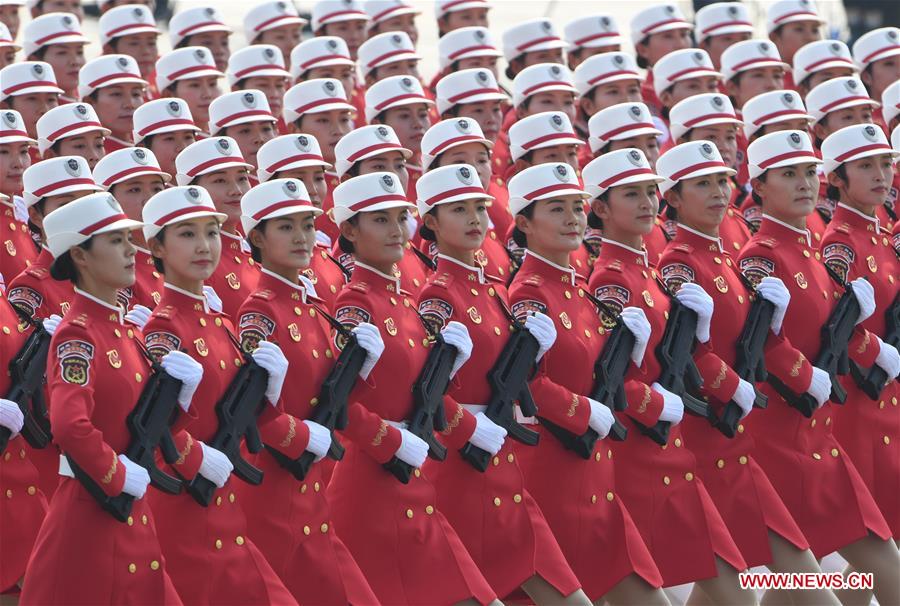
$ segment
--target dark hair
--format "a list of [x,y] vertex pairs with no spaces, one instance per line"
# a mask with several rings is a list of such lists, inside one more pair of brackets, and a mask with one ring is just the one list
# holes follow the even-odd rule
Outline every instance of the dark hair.
[[42,46],[34,51],[25,58],[29,61],[33,60],[38,61],[43,61],[46,54],[46,51],[48,47],[47,45]]
[[251,258],[257,263],[263,263],[261,250],[255,245],[253,243],[250,236],[253,230],[259,230],[260,234],[264,234],[269,220],[267,219],[263,219],[246,236],[246,240],[250,248]]
[[[436,242],[436,236],[435,232],[426,226],[423,217],[422,220],[422,224],[419,229],[419,234],[423,240],[432,242]],[[437,213],[437,207],[433,207],[426,214],[436,217]]]
[[345,173],[345,177],[350,178],[359,176],[360,166],[360,162],[354,162],[347,170]]
[[636,60],[637,66],[643,69],[650,69],[651,67],[649,63],[646,58],[637,51],[637,46],[642,44],[643,45],[649,45],[649,34],[635,44],[635,50]]
[[[603,221],[598,215],[594,213],[592,205],[587,215],[587,222],[588,226],[594,229],[603,230]],[[603,202],[608,202],[609,194],[609,189],[595,199],[602,201]]]
[[[663,202],[665,206],[664,211],[667,218],[671,220],[677,220],[678,216],[677,210],[669,203],[668,199],[664,197]],[[668,191],[674,191],[680,193],[682,188],[682,181],[677,181],[673,187]]]
[[[353,243],[346,238],[341,233],[338,240],[338,245],[341,251],[347,254],[355,254],[355,249]],[[349,218],[347,222],[354,226],[358,225],[358,213]]]
[[507,66],[504,71],[505,74],[509,80],[514,80],[516,76],[522,69],[522,55],[518,55],[518,56],[512,59],[508,62]]
[[[826,190],[826,197],[831,200],[840,201],[840,189],[834,185],[828,184]],[[833,171],[836,175],[849,184],[849,180],[847,176],[846,168],[846,164],[841,164]]]
[[[757,205],[762,206],[762,198],[757,194],[755,190],[751,190],[751,198]],[[764,172],[756,178],[763,183],[767,182],[766,181],[766,172]]]
[[[45,202],[45,198],[41,198],[31,207],[42,216],[44,215]],[[29,215],[27,223],[29,229],[34,235],[40,236],[41,230],[37,225],[32,222]]]
[[[660,100],[660,113],[662,118],[668,123],[669,121],[670,107],[666,105]],[[675,85],[674,83],[662,91],[658,97],[661,97],[662,93],[668,92],[671,93]]]
[[[52,278],[58,281],[69,281],[73,284],[77,284],[78,273],[71,255],[70,251],[66,251],[54,260],[50,267],[50,274]],[[85,241],[77,245],[80,248],[87,251],[91,249],[93,242],[93,236]]]
[[[163,262],[159,257],[153,256],[153,263],[156,270],[158,272],[161,274],[165,274],[165,270]],[[165,225],[153,238],[157,240],[160,244],[164,244],[166,229]]]
[[[523,248],[527,248],[527,235],[523,232],[514,224],[512,234],[512,238],[515,244]],[[533,218],[536,205],[536,202],[532,202],[518,213],[524,216],[529,220]]]

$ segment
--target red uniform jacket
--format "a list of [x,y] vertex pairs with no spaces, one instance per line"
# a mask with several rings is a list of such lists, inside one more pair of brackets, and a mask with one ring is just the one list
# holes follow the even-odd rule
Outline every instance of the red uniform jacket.
[[258,268],[248,252],[244,248],[244,240],[240,236],[222,231],[222,251],[220,261],[213,275],[205,282],[214,289],[223,302],[223,311],[232,318],[249,293],[255,289],[259,274]]
[[317,243],[312,255],[310,266],[302,272],[314,285],[317,296],[324,300],[327,309],[333,309],[337,294],[346,282],[346,276],[340,263],[332,256],[324,245]]
[[2,242],[2,255],[0,255],[0,272],[8,282],[31,265],[38,256],[38,251],[32,238],[27,224],[18,220],[15,216],[12,202],[0,202],[0,242]]
[[120,301],[126,309],[130,309],[138,303],[152,310],[160,302],[163,285],[163,279],[160,273],[156,271],[152,256],[149,251],[139,246],[135,258],[136,270],[136,280],[133,286],[120,290]]

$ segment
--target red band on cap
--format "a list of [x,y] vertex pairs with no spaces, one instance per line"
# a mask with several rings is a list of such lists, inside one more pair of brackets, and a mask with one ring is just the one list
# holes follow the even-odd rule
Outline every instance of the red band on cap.
[[871,61],[877,55],[890,50],[900,49],[900,45],[895,44],[893,45],[885,46],[871,53],[862,59],[861,63],[867,63]]
[[311,201],[300,199],[295,199],[293,200],[286,200],[273,203],[253,214],[252,217],[254,220],[259,221],[266,215],[281,209],[293,206],[299,206],[303,205],[307,206],[311,206]]
[[[56,32],[34,41],[34,44],[39,47],[43,45],[48,41],[54,39],[62,37],[71,36],[82,36],[81,32],[65,31],[59,31],[61,32]],[[86,44],[88,42],[83,42]]]
[[352,61],[348,56],[336,54],[326,55],[316,57],[305,62],[300,64],[300,69],[304,71],[314,64],[333,59],[340,59],[348,61]]
[[448,60],[453,61],[457,58],[467,53],[482,50],[490,50],[496,53],[500,52],[494,46],[488,45],[473,45],[458,50],[448,55]]
[[818,14],[808,11],[792,11],[794,12],[787,13],[773,20],[773,24],[777,24],[791,17],[800,15],[804,15],[809,16],[815,18],[811,20],[822,21]]
[[338,103],[349,104],[344,98],[324,98],[312,102],[299,107],[294,110],[295,113],[302,114],[315,107]]
[[838,62],[843,63],[855,68],[855,66],[852,61],[844,57],[830,57],[814,62],[803,69],[808,72],[812,72],[815,68],[821,65],[834,62]]
[[198,29],[209,26],[219,26],[226,29],[231,29],[223,23],[218,21],[207,21],[194,24],[189,27],[177,32],[177,36],[184,37],[191,32]]
[[708,161],[691,165],[673,173],[673,174],[667,178],[672,181],[676,181],[689,174],[698,170],[716,167],[726,169],[730,168],[723,162],[719,161]]
[[48,135],[46,138],[51,143],[71,131],[86,127],[93,127],[96,129],[104,128],[100,122],[94,121],[81,121],[77,123],[70,124]]
[[417,93],[409,93],[407,94],[399,95],[388,99],[376,105],[375,109],[379,111],[387,106],[396,102],[408,99],[419,99],[423,102],[427,102],[430,100],[424,96]]
[[684,24],[685,28],[690,29],[690,24],[683,20],[678,18],[674,18],[655,23],[641,30],[641,34],[648,34],[650,31],[659,27],[673,23],[679,23]]
[[441,192],[423,201],[425,205],[432,206],[441,201],[454,196],[468,194],[487,195],[484,189],[479,186],[470,186],[466,187],[455,188]]
[[608,188],[617,182],[632,176],[644,174],[654,175],[653,171],[649,168],[636,168],[630,170],[624,171],[613,176],[605,180],[598,184],[600,188]]
[[[138,134],[142,137],[157,129],[169,126],[178,125],[182,125],[199,129],[192,120],[186,119],[170,119],[166,120],[155,122],[138,131]],[[193,130],[188,128],[182,130]]]
[[784,116],[794,115],[799,118],[805,116],[804,112],[799,109],[787,109],[769,113],[759,117],[753,121],[753,126],[760,126],[764,121]]
[[52,81],[26,81],[28,82],[23,82],[3,90],[3,94],[10,95],[17,91],[35,86],[36,87],[51,87],[58,88],[57,82]]
[[156,33],[159,33],[157,29],[150,25],[142,23],[132,23],[125,25],[106,32],[106,36],[109,38],[117,37],[121,32],[133,29],[138,29],[151,30]]
[[722,112],[724,113],[718,113],[706,114],[689,120],[684,123],[684,127],[690,128],[699,123],[713,119],[730,119],[738,122],[736,115],[732,113]]
[[192,206],[180,208],[161,217],[154,221],[154,225],[161,227],[172,221],[172,220],[185,215],[198,212],[203,212],[214,213],[216,210],[205,205],[192,205]]
[[74,185],[82,185],[95,186],[96,184],[94,180],[89,178],[71,178],[47,185],[32,192],[32,195],[39,198],[52,191]]
[[126,220],[129,218],[124,214],[120,213],[118,214],[109,216],[102,220],[90,225],[79,231],[79,234],[85,236],[89,236],[99,230],[120,220]]
[[163,173],[159,168],[152,166],[134,166],[114,174],[105,179],[102,184],[105,187],[109,187],[114,184],[114,182],[121,180],[128,176],[137,173],[144,172]]
[[757,57],[750,59],[746,60],[731,67],[731,71],[738,71],[750,65],[758,63],[781,63],[779,60],[771,57]]
[[272,24],[273,23],[284,20],[302,20],[298,15],[280,15],[262,22],[253,28],[253,31],[258,32],[263,28]]
[[593,85],[603,79],[626,74],[632,76],[636,79],[640,79],[639,73],[628,70],[618,70],[615,71],[604,73],[596,76],[588,81],[588,85]]
[[246,163],[243,157],[223,157],[217,158],[202,163],[186,171],[186,174],[191,177],[195,176],[208,168],[222,164],[237,162],[237,163],[246,164]]
[[344,11],[339,11],[328,13],[319,18],[319,24],[322,25],[326,24],[326,21],[335,17],[351,14],[355,15],[359,15],[361,19],[368,20],[368,16],[365,12],[356,10],[342,10]]
[[477,89],[471,89],[457,95],[448,98],[447,101],[451,103],[455,103],[462,99],[483,94],[503,94],[501,90],[497,88],[481,88]]
[[0,138],[18,136],[29,138],[27,131],[17,130],[0,130]]
[[[265,64],[263,65],[256,65],[246,68],[234,73],[233,76],[237,79],[241,79],[246,75],[253,72],[257,71],[268,70],[279,70],[283,71],[287,74],[286,70],[279,65],[275,64]],[[288,78],[288,75],[284,76]]]
[[386,16],[394,12],[401,10],[408,10],[413,8],[409,6],[404,4],[399,4],[382,11],[371,17],[372,22],[377,22],[382,19]]
[[381,151],[399,150],[403,148],[398,144],[389,142],[371,145],[356,151],[348,156],[347,159],[351,163],[372,152]]
[[845,103],[853,101],[870,101],[872,100],[868,97],[860,95],[855,95],[842,98],[832,102],[824,106],[819,111],[823,113],[828,113],[833,108]]
[[531,201],[538,196],[556,191],[571,189],[580,189],[577,183],[560,183],[553,185],[544,187],[533,191],[523,196],[527,200]]
[[547,42],[560,41],[562,40],[557,36],[547,36],[543,37],[534,39],[516,47],[516,50],[520,53],[533,46]]
[[404,197],[397,194],[391,194],[389,195],[377,196],[356,203],[348,207],[351,211],[358,212],[370,206],[384,202],[390,202],[394,201],[397,202],[408,203],[408,200]]
[[486,140],[476,135],[463,135],[448,139],[442,142],[427,154],[433,157],[444,151],[448,148],[457,144],[470,141],[484,143],[486,142]]
[[[714,68],[705,66],[699,66],[686,69],[679,71],[667,76],[667,81],[672,83],[676,79],[681,77],[687,74],[697,72],[715,72]],[[720,74],[714,73],[713,76],[717,76]]]
[[244,117],[258,116],[262,117],[266,120],[277,121],[275,117],[268,110],[246,110],[248,111],[239,112],[232,114],[216,122],[215,124],[217,128],[223,128],[226,124],[239,119],[246,118]]
[[706,28],[701,31],[701,34],[706,34],[710,32],[721,28],[728,27],[736,25],[740,25],[747,26],[752,28],[753,24],[749,22],[741,20],[731,20],[733,21],[728,21],[717,23]]
[[96,80],[89,83],[88,87],[92,88],[96,88],[100,85],[106,82],[120,78],[141,79],[139,75],[127,72],[120,72],[118,73],[108,74]]
[[[177,79],[186,74],[201,71],[219,71],[214,66],[204,64],[193,66],[176,71],[167,76],[167,80],[173,82]],[[219,72],[215,76],[220,77]]]
[[410,49],[399,49],[381,55],[373,59],[367,63],[366,67],[370,68],[374,68],[376,64],[389,58],[399,55],[407,54],[414,55],[414,51]]
[[307,160],[317,161],[325,164],[324,157],[314,154],[298,154],[282,159],[275,163],[264,169],[266,172],[271,174],[276,172],[283,167],[296,162]]
[[443,12],[448,12],[451,8],[462,4],[475,3],[487,4],[487,0],[453,0],[442,5],[439,9]]
[[532,86],[526,89],[522,93],[522,95],[527,96],[543,88],[547,88],[552,86],[556,86],[565,87],[568,89],[573,89],[572,85],[566,82],[554,80],[540,83]]
[[876,143],[872,144],[866,145],[852,149],[835,157],[836,162],[842,162],[851,157],[857,154],[875,150],[884,150],[889,153],[889,152],[893,151],[891,146],[883,143]]
[[603,141],[607,141],[611,138],[621,133],[644,128],[648,128],[657,129],[653,123],[645,122],[638,122],[636,123],[632,123],[616,128],[596,137]]
[[580,46],[588,42],[598,39],[604,38],[615,37],[619,36],[619,32],[603,32],[594,34],[575,40],[572,44],[576,46]]
[[806,157],[812,157],[814,153],[812,150],[798,150],[800,151],[789,152],[777,155],[759,163],[758,166],[761,169],[765,169],[776,163],[793,158]]
[[561,139],[577,139],[577,135],[573,132],[562,132],[558,133],[553,133],[541,136],[531,140],[521,145],[522,149],[529,150],[536,146],[546,142]]

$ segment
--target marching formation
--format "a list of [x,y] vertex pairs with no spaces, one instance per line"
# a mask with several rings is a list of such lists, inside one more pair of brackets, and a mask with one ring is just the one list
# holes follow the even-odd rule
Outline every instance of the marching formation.
[[900,603],[900,282],[900,28],[875,28],[851,44],[823,39],[823,20],[812,0],[779,0],[767,7],[764,36],[739,2],[710,3],[689,19],[675,4],[647,4],[632,14],[629,43],[612,16],[599,13],[560,25],[542,18],[507,25],[495,40],[488,0],[436,0],[439,70],[429,81],[419,70],[417,7],[403,0],[320,0],[311,7],[311,24],[286,0],[256,2],[243,17],[244,48],[231,52],[232,30],[212,3],[179,10],[167,24],[172,51],[160,54],[151,3],[100,0],[99,41],[84,36],[80,0],[0,0],[0,365],[0,590],[4,603],[39,604],[670,604],[665,588],[694,582],[690,604],[758,604],[739,573],[763,565],[773,572],[821,573],[821,558],[838,552],[855,572],[872,574],[873,589],[771,589],[766,604]]

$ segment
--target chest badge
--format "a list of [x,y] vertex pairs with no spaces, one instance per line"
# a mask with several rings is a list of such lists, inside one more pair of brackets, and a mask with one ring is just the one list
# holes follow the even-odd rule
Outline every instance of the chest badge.
[[385,328],[390,336],[396,336],[397,332],[397,328],[393,318],[389,317],[384,322]]
[[572,328],[572,323],[569,317],[565,311],[564,311],[559,314],[560,320],[563,326],[568,330]]
[[872,273],[876,273],[878,268],[876,261],[874,256],[871,255],[866,258],[868,268]]
[[10,240],[6,240],[5,242],[5,246],[7,253],[11,256],[16,256],[17,252],[13,242]]
[[122,365],[122,361],[118,352],[116,349],[112,349],[106,352],[106,354],[110,365],[115,369],[119,369]]
[[482,317],[478,311],[475,306],[472,306],[467,309],[468,316],[474,324],[482,324]]
[[801,289],[805,289],[809,286],[806,279],[802,272],[797,272],[794,277],[798,285]]
[[234,272],[232,272],[226,275],[226,280],[228,285],[231,289],[236,290],[240,289],[241,285],[239,280]]
[[651,294],[648,290],[643,290],[642,295],[643,299],[646,305],[651,308],[655,306],[655,302]]
[[289,332],[290,338],[295,342],[299,342],[301,339],[301,334],[298,326],[296,323],[292,323],[287,326]]
[[475,253],[475,260],[477,264],[483,268],[487,266],[488,262],[487,256],[483,250],[479,248]]
[[197,352],[201,357],[205,357],[208,355],[209,351],[204,339],[201,337],[193,341]]
[[715,276],[714,281],[715,285],[718,291],[723,294],[728,292],[729,288],[725,278],[722,276]]

